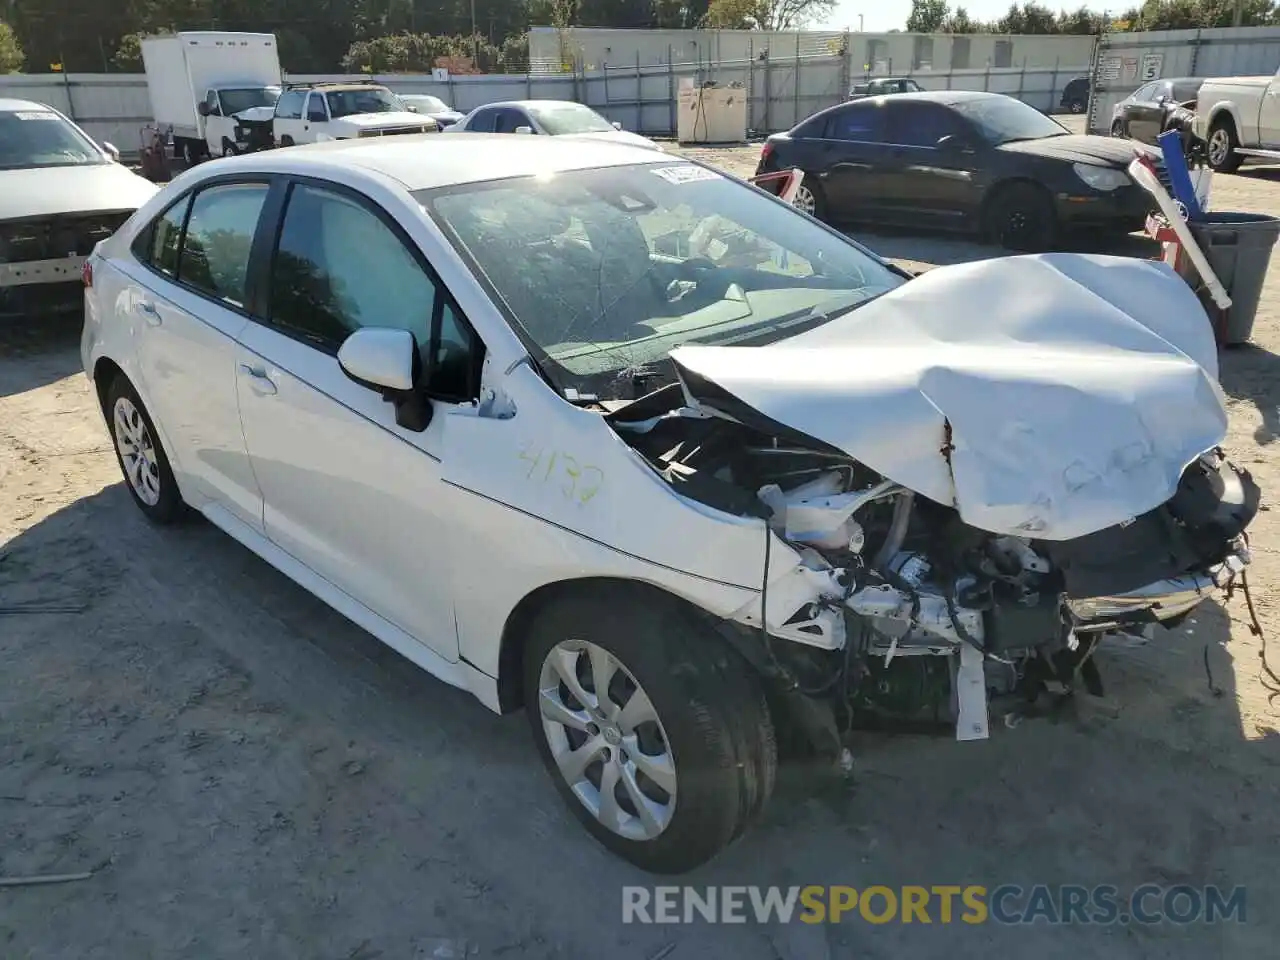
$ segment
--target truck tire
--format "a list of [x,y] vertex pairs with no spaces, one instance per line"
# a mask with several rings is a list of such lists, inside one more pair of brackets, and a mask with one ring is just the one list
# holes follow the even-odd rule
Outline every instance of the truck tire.
[[[773,722],[758,678],[740,655],[700,623],[676,600],[622,586],[602,585],[545,607],[531,625],[525,648],[523,678],[526,714],[542,759],[560,794],[584,827],[605,847],[642,869],[661,874],[683,873],[704,863],[735,841],[764,810],[776,779],[777,747]],[[603,699],[595,690],[603,683],[606,693]]]
[[295,145],[295,142],[292,136],[285,135],[281,137],[280,144],[281,147],[291,147]]
[[222,144],[222,156],[225,157],[235,156],[239,154],[239,151],[235,144],[225,137]]
[[1222,116],[1214,119],[1210,128],[1207,140],[1207,156],[1209,165],[1215,172],[1234,173],[1241,166],[1243,159],[1236,151],[1240,145],[1234,123],[1229,116]]

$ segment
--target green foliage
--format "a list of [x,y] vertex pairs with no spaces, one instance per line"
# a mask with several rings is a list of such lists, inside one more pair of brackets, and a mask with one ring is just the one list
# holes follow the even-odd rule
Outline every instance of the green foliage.
[[13,29],[5,21],[0,21],[0,73],[18,72],[22,68],[24,61],[24,54]]
[[[1072,12],[1062,10],[1056,13],[1040,2],[1013,3],[1003,17],[987,23],[975,22],[962,7],[951,9],[944,0],[912,0],[912,9],[906,24],[908,32],[1042,34],[1095,35],[1104,32],[1127,32],[1145,30],[1186,29],[1232,26],[1235,9],[1234,0],[1148,0],[1141,8],[1131,8],[1119,16],[1112,18],[1083,6]],[[1274,0],[1242,0],[1240,26],[1260,26],[1280,23],[1280,5]]]
[[929,33],[938,32],[950,13],[946,0],[912,0],[911,12],[906,23],[906,31],[916,33]]

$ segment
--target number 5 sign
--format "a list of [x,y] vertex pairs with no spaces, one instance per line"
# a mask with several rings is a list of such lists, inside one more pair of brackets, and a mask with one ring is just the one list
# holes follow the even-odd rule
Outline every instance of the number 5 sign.
[[1162,71],[1163,61],[1163,53],[1144,54],[1141,61],[1141,78],[1143,82],[1159,79]]

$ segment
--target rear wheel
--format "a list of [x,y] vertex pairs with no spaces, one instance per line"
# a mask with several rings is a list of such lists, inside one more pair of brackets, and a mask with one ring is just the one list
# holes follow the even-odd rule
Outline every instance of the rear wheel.
[[1243,159],[1236,151],[1240,145],[1233,122],[1228,118],[1221,118],[1214,121],[1207,138],[1207,157],[1209,165],[1215,172],[1234,173],[1240,166]]
[[1111,127],[1111,136],[1116,138],[1123,137],[1123,127],[1120,121],[1116,120]]
[[557,603],[538,616],[527,643],[524,677],[526,712],[546,768],[576,817],[605,847],[641,868],[658,873],[682,873],[705,863],[740,836],[764,809],[776,775],[777,751],[773,725],[759,683],[741,657],[701,626],[676,601],[603,588],[596,593]]
[[1051,248],[1057,236],[1058,224],[1051,197],[1041,186],[1018,182],[998,189],[987,205],[984,217],[985,232],[991,241],[1007,249],[1024,252],[1040,252]]
[[1086,108],[1087,104],[1083,99],[1075,98],[1070,101],[1068,105],[1069,111],[1073,114],[1082,114]]
[[117,376],[108,389],[105,410],[118,462],[130,493],[136,503],[150,521],[160,524],[167,524],[179,519],[186,511],[166,455],[159,441],[155,426],[132,385],[122,376]]
[[804,212],[820,220],[826,220],[826,205],[825,198],[820,186],[806,177],[801,183],[793,200],[792,205]]

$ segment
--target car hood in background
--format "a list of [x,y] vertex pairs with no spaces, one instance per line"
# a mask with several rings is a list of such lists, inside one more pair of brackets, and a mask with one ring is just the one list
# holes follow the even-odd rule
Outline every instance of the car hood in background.
[[362,128],[371,128],[414,125],[423,125],[425,120],[429,118],[422,114],[417,114],[405,111],[395,111],[364,114],[355,114],[334,118],[334,122],[348,123],[354,126]]
[[442,112],[429,112],[421,115],[427,116],[434,120],[439,124],[443,125],[456,123],[463,119],[466,115],[456,111],[444,111]]
[[159,189],[155,184],[131,172],[119,163],[106,162],[99,164],[0,171],[0,220],[16,219],[60,214],[134,210],[152,197]]
[[1073,162],[1124,168],[1134,159],[1136,149],[1152,152],[1147,148],[1136,145],[1132,141],[1105,136],[1085,135],[1062,135],[1004,144],[997,148],[1003,151],[1021,153]]
[[271,106],[259,106],[245,109],[232,115],[233,119],[248,122],[262,122],[274,119],[275,108],[272,104]]
[[753,413],[833,446],[885,476],[939,503],[955,506],[966,523],[989,532],[1065,541],[1122,523],[1169,500],[1187,464],[1222,441],[1228,426],[1214,340],[1200,303],[1185,282],[1163,264],[1109,256],[1047,254],[998,259],[935,269],[820,327],[771,346],[686,346],[671,352],[689,395],[697,402],[750,422]]
[[651,149],[662,149],[657,143],[650,139],[626,130],[613,130],[588,133],[575,134],[569,135],[579,139],[584,139],[623,143],[627,145],[645,147]]

